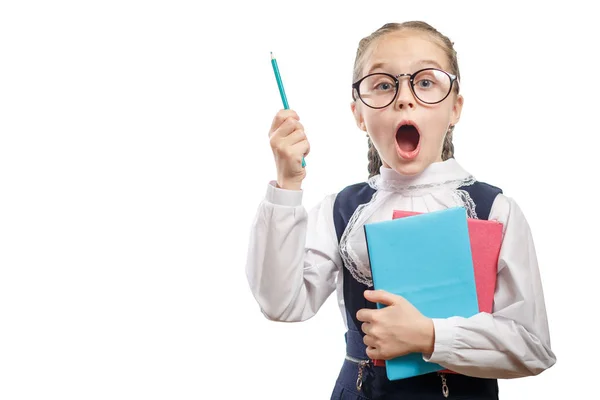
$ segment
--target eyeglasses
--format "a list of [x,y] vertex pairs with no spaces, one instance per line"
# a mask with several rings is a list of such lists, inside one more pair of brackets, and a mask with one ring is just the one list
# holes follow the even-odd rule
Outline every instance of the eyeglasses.
[[418,71],[412,74],[400,74],[395,76],[385,73],[375,73],[367,75],[351,85],[355,89],[358,96],[364,104],[372,108],[379,109],[384,108],[391,104],[397,96],[400,85],[399,77],[408,76],[411,90],[417,99],[426,104],[436,104],[441,102],[450,94],[454,81],[458,84],[458,80],[456,76],[439,69],[431,68],[427,68]]

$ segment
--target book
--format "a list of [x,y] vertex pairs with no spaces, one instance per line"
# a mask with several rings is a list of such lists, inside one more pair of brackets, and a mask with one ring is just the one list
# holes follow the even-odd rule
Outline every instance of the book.
[[[372,223],[364,224],[364,230],[374,287],[404,297],[424,315],[430,318],[445,318],[459,316],[467,318],[479,313],[466,210],[460,206],[448,209]],[[443,366],[425,361],[421,353],[413,353],[385,361],[388,380],[397,380],[443,370]],[[377,308],[386,307],[378,302]]]
[[[499,222],[491,220],[482,220],[471,218],[467,218],[467,223],[472,256],[479,310],[481,312],[492,313],[497,277],[497,272],[498,260],[503,237],[503,225]],[[416,212],[399,210],[393,210],[393,219],[421,214]]]

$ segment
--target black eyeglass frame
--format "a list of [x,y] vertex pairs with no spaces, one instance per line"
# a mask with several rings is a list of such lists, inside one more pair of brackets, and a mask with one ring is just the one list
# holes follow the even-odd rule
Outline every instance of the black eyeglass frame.
[[[409,76],[410,88],[414,96],[420,101],[425,104],[437,104],[445,100],[452,91],[455,82],[459,85],[459,81],[456,75],[452,74],[440,69],[434,68],[425,68],[410,74],[406,73],[397,75],[395,76],[388,73],[379,72],[368,74],[352,84],[353,92],[353,100],[356,101],[354,94],[355,92],[362,102],[367,106],[374,109],[381,109],[386,107],[393,103],[398,95],[400,82],[399,78],[405,76]],[[450,84],[448,92],[441,100],[434,102],[427,102],[422,100],[416,93],[414,89],[414,80],[417,75],[425,71],[430,71],[428,70],[438,71],[443,73],[448,76],[450,80]],[[395,81],[395,93],[390,102],[383,106],[379,107],[374,107],[366,103],[361,97],[359,88],[362,81],[374,75],[384,75],[389,77]]]

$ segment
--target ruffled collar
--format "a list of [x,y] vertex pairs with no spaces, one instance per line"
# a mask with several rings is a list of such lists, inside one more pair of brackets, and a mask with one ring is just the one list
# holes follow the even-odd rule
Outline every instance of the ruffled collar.
[[471,174],[461,167],[455,159],[452,158],[445,161],[437,162],[432,164],[419,174],[412,176],[403,175],[390,168],[380,167],[380,173],[370,178],[368,182],[371,187],[377,190],[400,192],[443,189],[454,190],[459,187],[469,185],[474,183],[475,179]]

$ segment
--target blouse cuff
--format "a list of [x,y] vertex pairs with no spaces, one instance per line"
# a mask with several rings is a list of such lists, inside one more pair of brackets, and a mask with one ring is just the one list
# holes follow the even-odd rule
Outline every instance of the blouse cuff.
[[290,190],[278,188],[276,181],[271,181],[268,186],[266,196],[266,200],[271,203],[277,205],[294,207],[302,205],[302,200],[303,190]]
[[434,349],[433,353],[429,355],[423,355],[424,361],[439,364],[444,364],[448,362],[452,352],[452,347],[456,333],[456,319],[452,318],[446,319],[439,319],[433,318],[434,330],[435,334]]

